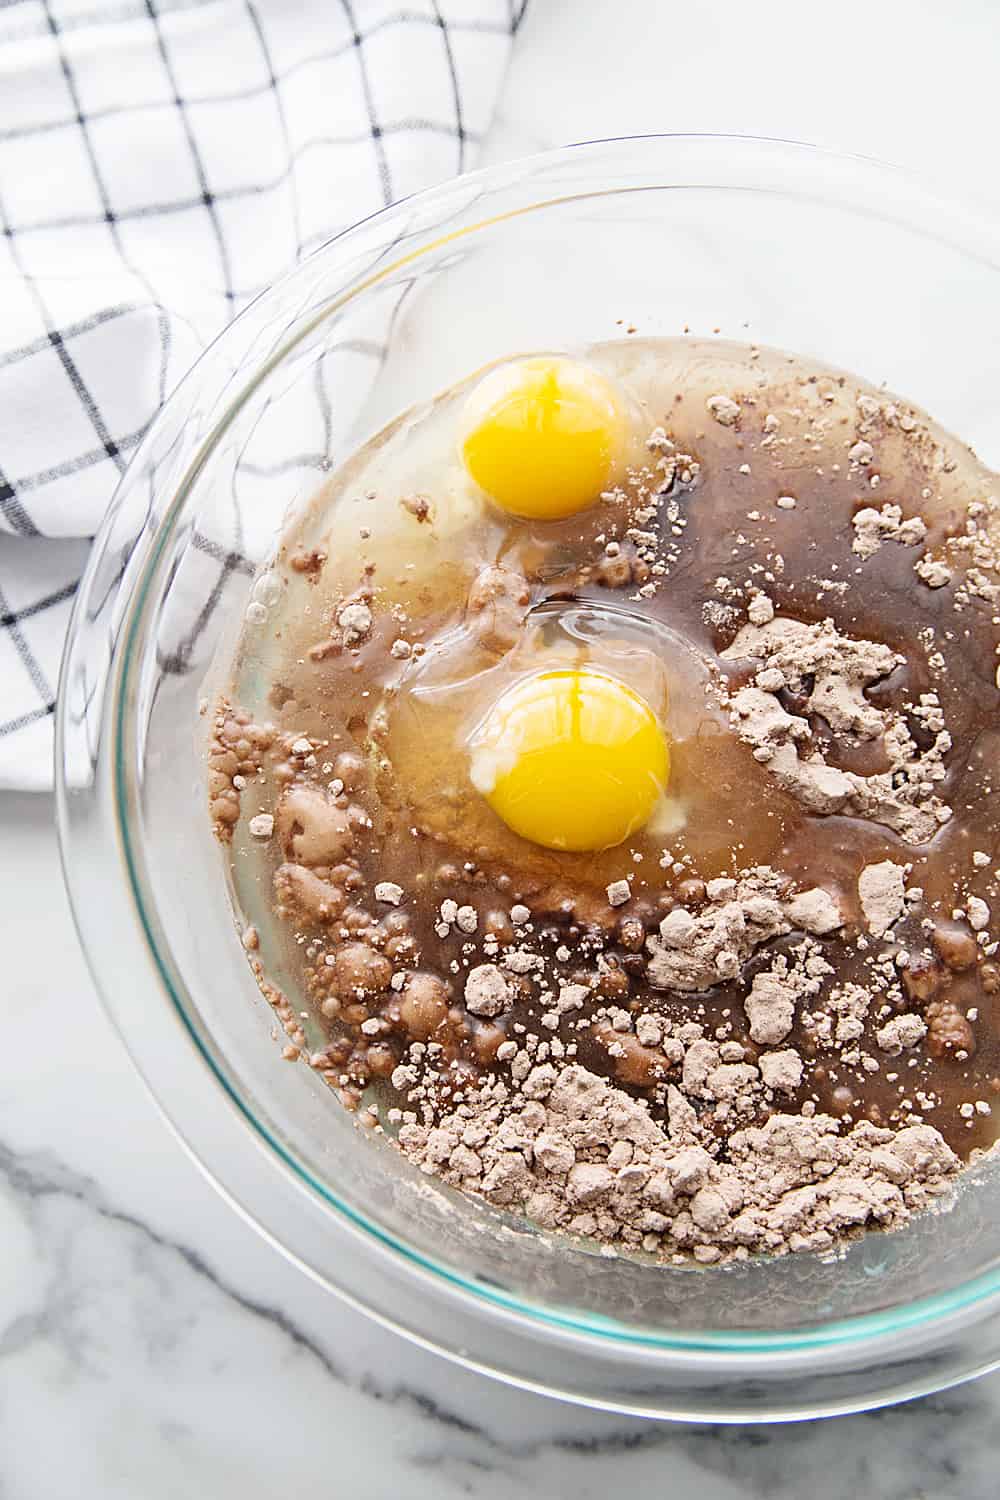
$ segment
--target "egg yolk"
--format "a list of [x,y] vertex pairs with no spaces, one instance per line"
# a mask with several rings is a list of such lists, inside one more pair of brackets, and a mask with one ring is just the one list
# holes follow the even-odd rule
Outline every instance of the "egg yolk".
[[507,512],[529,519],[559,520],[590,506],[611,483],[625,441],[626,421],[622,401],[610,382],[584,364],[561,358],[530,358],[502,366],[486,376],[471,396],[466,411],[463,459],[468,472],[477,485]]
[[568,851],[597,851],[617,845],[645,823],[662,796],[670,772],[667,741],[649,704],[623,682],[601,672],[585,668],[544,671],[514,684],[496,701],[472,738],[472,781],[496,813],[517,834],[547,848]]

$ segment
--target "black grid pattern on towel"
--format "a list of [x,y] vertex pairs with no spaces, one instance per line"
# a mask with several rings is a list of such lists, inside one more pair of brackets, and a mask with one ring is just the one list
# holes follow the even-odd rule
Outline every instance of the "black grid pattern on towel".
[[[7,0],[0,8],[0,50],[12,85],[0,125],[0,275],[13,291],[0,334],[0,785],[45,785],[59,652],[79,569],[67,560],[67,542],[93,537],[117,481],[153,415],[190,362],[228,319],[289,265],[348,224],[410,192],[465,169],[486,128],[525,0],[246,0],[222,8],[178,0]],[[219,555],[220,583],[243,564],[237,549]]]

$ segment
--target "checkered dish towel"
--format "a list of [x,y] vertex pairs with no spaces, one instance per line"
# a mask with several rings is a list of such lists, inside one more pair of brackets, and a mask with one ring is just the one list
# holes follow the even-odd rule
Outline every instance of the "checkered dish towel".
[[55,686],[65,628],[89,544],[124,468],[151,418],[190,363],[227,320],[281,272],[333,234],[385,204],[468,167],[491,116],[524,0],[88,0],[0,0],[0,637],[0,787],[49,787]]

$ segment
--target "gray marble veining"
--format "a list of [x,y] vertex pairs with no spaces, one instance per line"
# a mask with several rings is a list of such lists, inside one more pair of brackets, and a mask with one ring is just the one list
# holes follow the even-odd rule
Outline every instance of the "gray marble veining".
[[164,1234],[118,1204],[99,1180],[69,1167],[50,1149],[12,1151],[0,1145],[0,1197],[7,1282],[0,1339],[0,1494],[173,1497],[194,1477],[205,1493],[264,1496],[293,1481],[296,1494],[433,1495],[598,1497],[621,1483],[644,1493],[670,1475],[672,1493],[724,1500],[738,1496],[810,1496],[827,1500],[862,1492],[886,1500],[971,1500],[993,1495],[1000,1447],[996,1418],[1000,1379],[990,1379],[905,1407],[832,1422],[753,1428],[715,1428],[643,1423],[580,1411],[499,1387],[408,1349],[398,1341],[316,1292],[291,1314],[281,1298],[284,1267],[277,1257],[252,1292],[234,1282],[199,1244],[205,1226],[189,1224],[184,1234]]

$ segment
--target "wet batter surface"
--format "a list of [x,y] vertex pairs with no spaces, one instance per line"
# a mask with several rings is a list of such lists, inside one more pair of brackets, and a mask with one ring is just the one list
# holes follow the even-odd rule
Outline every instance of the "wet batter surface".
[[[629,434],[615,479],[589,507],[564,519],[524,520],[491,503],[468,478],[456,451],[466,387],[394,425],[340,471],[284,540],[272,568],[259,584],[210,745],[211,812],[227,849],[250,961],[287,1031],[286,1056],[309,1060],[371,1128],[389,1131],[424,1168],[540,1223],[648,1253],[713,1261],[763,1250],[825,1249],[866,1225],[892,1225],[931,1199],[963,1160],[994,1143],[1000,1091],[997,1021],[998,687],[1000,513],[992,474],[918,410],[842,374],[741,345],[635,340],[590,350],[586,361],[623,391]],[[666,787],[642,825],[603,850],[540,847],[496,812],[489,713],[520,683],[557,672],[608,677],[650,708],[670,748]],[[558,817],[587,824],[585,798]]]

